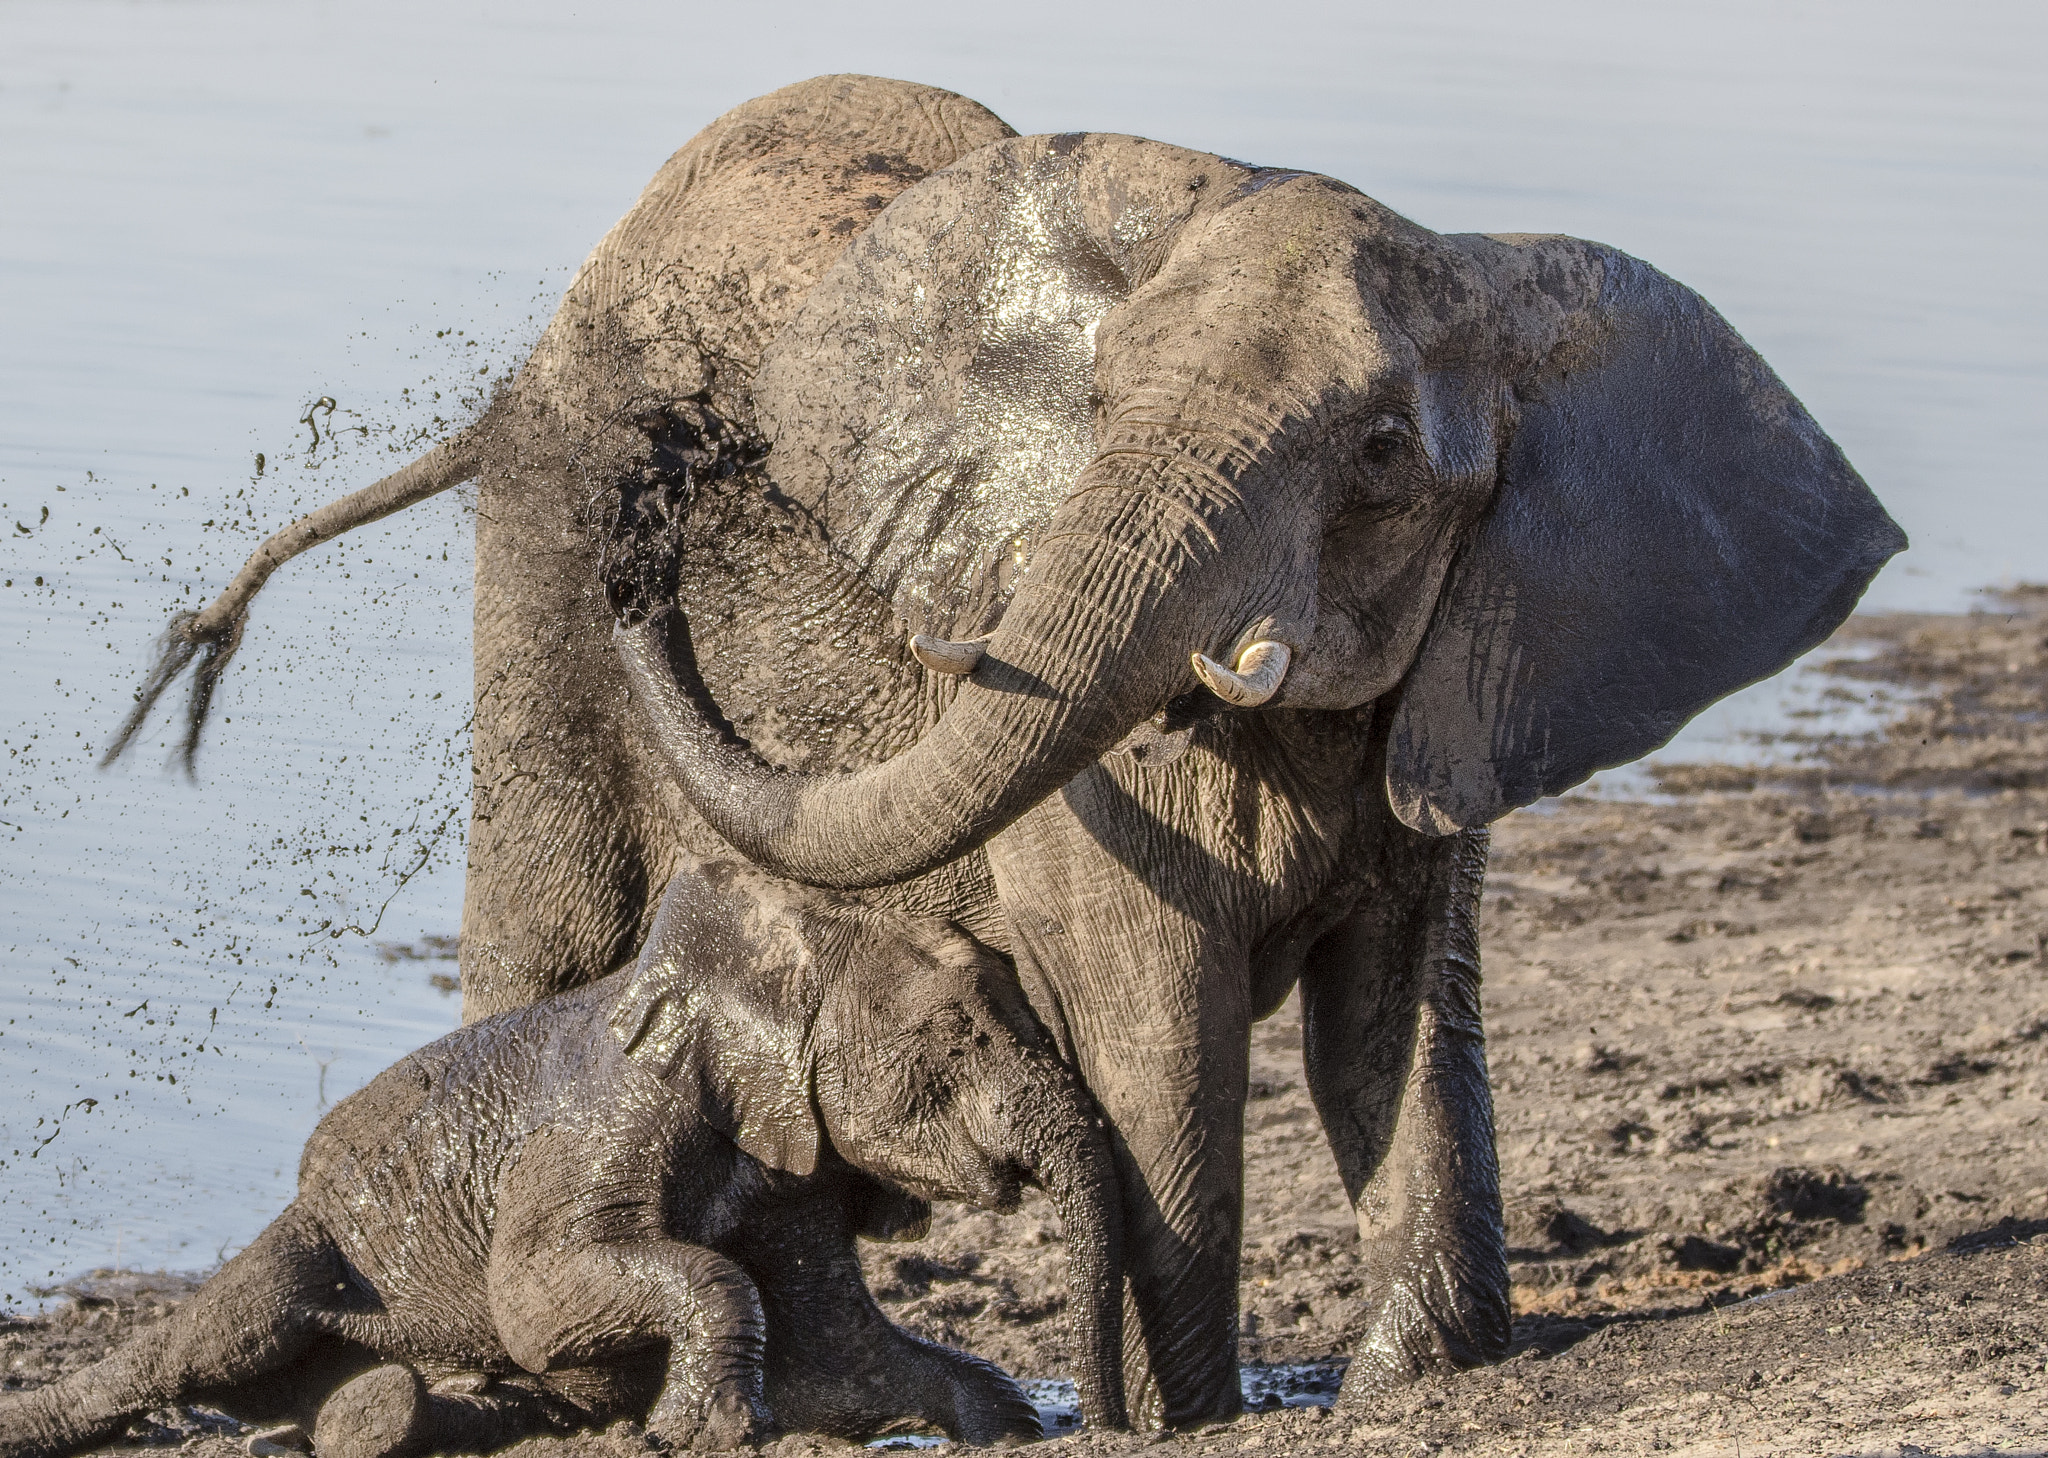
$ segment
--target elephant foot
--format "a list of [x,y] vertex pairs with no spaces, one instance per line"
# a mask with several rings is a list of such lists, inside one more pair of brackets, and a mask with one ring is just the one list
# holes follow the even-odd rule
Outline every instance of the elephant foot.
[[1005,1446],[1038,1441],[1044,1434],[1036,1407],[1017,1381],[992,1363],[964,1354],[956,1354],[952,1403],[956,1418],[954,1438],[973,1446]]
[[1352,1345],[1352,1355],[1339,1400],[1340,1407],[1366,1404],[1423,1377],[1457,1372],[1498,1362],[1508,1353],[1512,1325],[1505,1270],[1480,1274],[1461,1272],[1435,1261],[1394,1274],[1375,1292],[1374,1303]]
[[760,1405],[744,1393],[726,1389],[715,1392],[700,1410],[686,1411],[679,1405],[660,1403],[649,1415],[646,1425],[647,1434],[669,1449],[678,1451],[721,1452],[760,1446],[776,1434],[772,1422]]
[[405,1365],[391,1364],[371,1369],[338,1388],[320,1407],[313,1435],[317,1458],[407,1458],[425,1445],[428,1411],[428,1390],[418,1373]]

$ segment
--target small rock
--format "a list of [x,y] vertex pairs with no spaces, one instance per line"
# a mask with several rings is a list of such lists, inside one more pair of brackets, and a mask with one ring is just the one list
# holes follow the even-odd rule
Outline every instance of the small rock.
[[1616,1051],[1603,1045],[1587,1043],[1575,1047],[1572,1057],[1573,1065],[1580,1072],[1590,1074],[1615,1071],[1625,1066],[1623,1056]]

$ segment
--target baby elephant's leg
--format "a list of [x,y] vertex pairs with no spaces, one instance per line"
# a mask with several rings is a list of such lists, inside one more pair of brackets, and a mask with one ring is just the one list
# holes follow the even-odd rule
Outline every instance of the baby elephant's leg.
[[363,1373],[336,1390],[321,1407],[312,1433],[318,1458],[402,1458],[425,1453],[487,1453],[534,1435],[567,1432],[582,1425],[583,1414],[564,1402],[527,1389],[503,1385],[481,1393],[449,1393],[430,1389],[416,1371],[401,1364],[387,1364]]
[[[722,1451],[766,1437],[770,1423],[762,1396],[764,1324],[755,1287],[737,1265],[708,1249],[666,1238],[654,1230],[659,1187],[650,1188],[643,1235],[579,1243],[573,1226],[583,1212],[566,1195],[590,1179],[590,1151],[578,1138],[542,1131],[531,1138],[500,1192],[500,1214],[491,1249],[487,1281],[492,1318],[508,1355],[531,1373],[589,1366],[665,1340],[669,1347],[664,1382],[647,1419],[650,1432],[674,1446]],[[632,1210],[615,1205],[609,1215],[616,1221],[634,1218]]]
[[[1039,1438],[1042,1433],[1036,1410],[1015,1379],[987,1360],[919,1338],[888,1321],[878,1310],[866,1344],[850,1351],[823,1340],[807,1318],[817,1311],[813,1306],[787,1327],[771,1320],[772,1364],[769,1393],[778,1421],[788,1428],[865,1439],[906,1418],[923,1420],[959,1442],[980,1445]],[[845,1322],[833,1319],[831,1329],[843,1330]],[[845,1306],[855,1304],[847,1291]]]
[[238,1409],[237,1416],[266,1417],[270,1387],[317,1337],[312,1314],[333,1288],[336,1265],[329,1245],[288,1210],[172,1315],[143,1332],[103,1360],[47,1386],[0,1399],[0,1458],[55,1458],[110,1438],[135,1415],[167,1402],[196,1396]]
[[986,1360],[921,1339],[892,1323],[874,1302],[865,1282],[850,1232],[836,1210],[811,1209],[815,1221],[793,1220],[757,1230],[744,1258],[761,1275],[761,1292],[768,1325],[770,1405],[782,1427],[863,1439],[906,1417],[938,1426],[956,1441],[981,1444],[1041,1436],[1036,1409],[1013,1378]]
[[758,1442],[768,1435],[769,1419],[763,1399],[763,1322],[756,1290],[738,1266],[707,1249],[661,1238],[560,1252],[529,1252],[528,1259],[501,1263],[494,1248],[490,1291],[493,1314],[509,1354],[532,1373],[589,1366],[652,1342],[667,1341],[669,1350],[663,1384],[646,1420],[649,1432],[676,1447],[720,1451]]

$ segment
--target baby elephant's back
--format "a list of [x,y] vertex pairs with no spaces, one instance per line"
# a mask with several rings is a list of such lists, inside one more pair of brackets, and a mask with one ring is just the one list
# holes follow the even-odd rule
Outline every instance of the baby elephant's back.
[[323,1119],[303,1150],[299,1176],[299,1207],[328,1230],[353,1266],[374,1281],[379,1270],[416,1269],[414,1245],[422,1235],[441,1254],[479,1263],[488,1251],[497,1186],[536,1122],[536,1094],[558,1080],[548,1077],[548,1061],[560,1058],[552,1025],[563,1011],[552,1000],[458,1030],[399,1061],[339,1104]]
[[[376,1076],[368,1085],[339,1102],[320,1123],[303,1149],[299,1171],[299,1199],[327,1203],[323,1197],[339,1196],[344,1204],[360,1199],[367,1205],[386,1205],[395,1197],[405,1202],[388,1208],[413,1208],[426,1167],[440,1164],[434,1144],[434,1122],[423,1118],[433,1087],[430,1065],[416,1052]],[[455,1132],[443,1129],[441,1138]]]

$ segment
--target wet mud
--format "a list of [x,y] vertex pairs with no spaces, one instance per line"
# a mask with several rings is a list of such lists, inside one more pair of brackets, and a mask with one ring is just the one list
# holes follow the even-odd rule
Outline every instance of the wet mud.
[[[1844,695],[1888,695],[1894,719],[1879,735],[1782,742],[1770,768],[1660,767],[1648,802],[1576,797],[1517,813],[1497,828],[1484,912],[1487,1015],[1517,1318],[1514,1355],[1500,1368],[1429,1381],[1377,1403],[1327,1408],[1371,1291],[1337,1176],[1303,1086],[1293,1004],[1255,1030],[1247,1151],[1242,1335],[1249,1413],[1235,1423],[1159,1441],[1189,1451],[1870,1453],[2048,1451],[2048,978],[2048,591],[2022,589],[1963,617],[1858,617],[1843,632],[1859,650],[1834,666]],[[1042,1201],[1009,1217],[947,1209],[920,1243],[865,1247],[871,1287],[897,1321],[1042,1380],[1064,1372],[1064,1260],[1057,1218]],[[175,1280],[104,1274],[76,1284],[47,1316],[0,1329],[0,1382],[32,1386],[86,1360],[189,1289]],[[136,1426],[135,1439],[204,1454],[245,1451],[246,1436],[207,1415],[171,1411]],[[521,1455],[646,1451],[627,1428],[570,1442],[526,1444]],[[1062,1447],[1119,1452],[1148,1438],[1076,1432]],[[831,1445],[793,1436],[776,1445],[792,1455]]]

